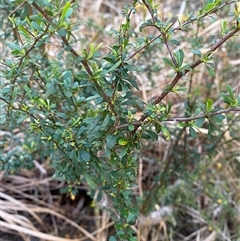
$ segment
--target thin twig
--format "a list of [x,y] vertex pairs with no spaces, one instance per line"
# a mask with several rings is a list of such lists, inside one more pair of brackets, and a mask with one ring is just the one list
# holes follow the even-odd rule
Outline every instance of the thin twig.
[[164,30],[157,26],[157,19],[155,15],[154,11],[150,5],[144,0],[143,2],[146,7],[148,10],[152,18],[152,19],[155,24],[156,25],[152,25],[157,28],[161,35],[162,35],[163,41],[168,51],[173,63],[176,68],[178,68],[178,65],[176,59],[173,54],[168,43],[168,40],[167,35],[168,31],[174,23],[171,23],[170,26],[169,25],[167,29],[164,29]]
[[199,16],[192,19],[189,19],[184,22],[179,29],[179,27],[173,29],[173,31],[178,30],[182,30],[182,28],[186,26],[187,25],[188,25],[209,15],[209,14],[217,12],[219,10],[227,5],[231,5],[230,4],[238,2],[238,0],[234,0],[234,1],[227,2],[229,1],[227,1],[223,4],[222,5],[210,10]]
[[159,38],[160,38],[161,34],[159,34],[159,35],[150,40],[148,43],[141,47],[133,53],[128,57],[127,56],[126,61],[130,60],[131,59],[137,54],[143,50],[148,46]]
[[[20,60],[17,68],[15,69],[20,69],[21,65],[22,65],[23,61],[28,55],[35,47],[35,46],[39,41],[46,33],[48,30],[50,26],[49,23],[46,27],[46,28],[42,34],[36,38],[35,39],[34,43],[32,45],[26,52],[24,56],[22,56]],[[21,72],[19,70],[18,72],[13,80],[13,83],[15,83],[17,78]]]
[[149,12],[151,16],[154,23],[155,23],[157,19],[154,12],[152,8],[146,0],[144,0],[142,1],[144,5],[145,5]]
[[19,108],[15,107],[12,105],[11,104],[11,103],[4,99],[5,98],[0,97],[0,100],[4,101],[10,108],[10,105],[12,109],[23,112],[27,114],[33,118],[33,119],[38,120],[34,115],[27,110],[25,111]]
[[[172,117],[167,119],[166,121],[174,121],[183,122],[187,122],[198,119],[203,117],[207,117],[206,116],[205,114],[201,114],[201,115],[190,117]],[[219,115],[230,112],[240,112],[240,107],[238,108],[232,108],[216,111],[217,112],[208,113],[208,116],[214,116]]]
[[[209,117],[226,113],[233,112],[240,112],[240,107],[230,108],[221,110],[214,112],[208,113],[208,115],[206,116],[205,114],[201,114],[197,116],[187,117],[170,117],[163,121],[164,122],[176,121],[177,122],[188,122],[194,120],[196,120],[203,117],[207,117],[205,118]],[[128,124],[123,124],[116,127],[116,129],[123,129],[128,127],[129,126],[129,122]],[[135,126],[139,126],[139,125],[143,124],[143,123],[139,121],[135,121],[131,123],[131,124]],[[144,123],[145,125],[145,122]]]

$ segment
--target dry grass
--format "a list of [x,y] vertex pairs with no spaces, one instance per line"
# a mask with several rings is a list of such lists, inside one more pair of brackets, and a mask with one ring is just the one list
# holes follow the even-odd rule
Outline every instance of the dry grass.
[[[104,212],[100,215],[90,216],[87,211],[83,208],[84,196],[78,198],[77,202],[71,203],[71,198],[60,194],[59,190],[64,184],[50,177],[40,178],[33,175],[34,171],[23,170],[19,175],[11,175],[5,178],[4,173],[1,173],[0,195],[1,199],[1,232],[1,236],[5,232],[10,234],[14,234],[18,233],[24,241],[29,239],[29,237],[36,237],[40,240],[67,240],[65,241],[72,240],[78,241],[85,240],[91,240],[95,241],[104,239],[98,237],[104,237],[106,231],[113,223],[110,222],[108,214]],[[96,228],[93,233],[88,231],[76,223],[78,219],[88,220],[89,219]],[[68,238],[68,236],[77,236],[78,238]],[[64,235],[67,238],[59,238]],[[55,192],[59,193],[56,195],[52,194]],[[70,202],[67,205],[63,202]]]

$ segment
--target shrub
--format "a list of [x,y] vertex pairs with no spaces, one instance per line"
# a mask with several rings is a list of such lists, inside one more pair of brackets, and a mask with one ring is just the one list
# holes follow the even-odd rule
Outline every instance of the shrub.
[[[24,167],[33,168],[32,158],[47,159],[55,170],[54,176],[65,180],[70,186],[82,182],[87,184],[98,202],[105,198],[105,205],[115,221],[116,237],[122,240],[137,240],[131,227],[136,222],[139,212],[143,214],[150,212],[161,196],[162,205],[171,204],[179,205],[183,199],[186,204],[193,193],[184,193],[188,187],[193,187],[197,177],[209,176],[208,169],[200,161],[202,157],[211,165],[213,157],[221,147],[237,138],[235,134],[236,112],[240,110],[240,100],[235,91],[236,82],[224,83],[231,70],[219,65],[214,52],[224,47],[228,53],[233,47],[236,36],[240,29],[239,8],[234,1],[206,1],[194,13],[182,17],[174,16],[163,18],[158,12],[159,6],[152,1],[134,1],[130,4],[125,4],[122,10],[124,18],[118,30],[114,29],[110,35],[114,37],[108,51],[104,50],[102,43],[84,42],[75,31],[86,23],[77,20],[78,3],[74,1],[45,1],[27,1],[21,4],[17,1],[5,1],[3,8],[5,12],[9,11],[9,22],[4,22],[6,31],[3,35],[7,40],[6,57],[2,63],[3,78],[1,82],[1,123],[3,127],[2,146],[10,146],[1,153],[1,168],[7,173],[11,173]],[[151,182],[150,190],[142,190],[145,194],[138,196],[135,192],[141,151],[160,138],[165,138],[169,143],[167,153],[156,165],[160,168]],[[159,89],[148,99],[142,99],[136,94],[138,90],[152,85]],[[209,75],[202,76],[208,81],[199,86],[195,81],[200,65],[205,66]],[[219,28],[212,37],[207,31],[198,32],[214,21]],[[148,15],[138,27],[134,21],[134,15],[141,15],[141,11]],[[166,188],[179,179],[184,180],[179,188],[171,190]],[[172,107],[177,102],[181,103],[177,117]],[[218,84],[214,82],[216,73],[223,76]],[[210,184],[206,184],[200,193],[209,192]],[[147,82],[139,82],[138,75],[145,76]],[[230,16],[225,19],[220,17],[229,11]],[[212,194],[214,199],[220,194],[215,190]],[[17,128],[21,136],[10,131]],[[49,56],[50,51],[58,53],[53,57]],[[56,42],[59,48],[53,48]],[[110,241],[116,240],[112,235]],[[202,149],[198,150],[197,142]],[[229,139],[224,138],[230,133]],[[235,46],[236,52],[240,46]]]

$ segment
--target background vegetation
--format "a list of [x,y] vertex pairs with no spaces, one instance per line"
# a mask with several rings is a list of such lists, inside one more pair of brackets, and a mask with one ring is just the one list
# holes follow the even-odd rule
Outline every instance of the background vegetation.
[[1,238],[15,240],[78,240],[240,240],[240,204],[239,113],[240,109],[239,82],[239,54],[240,6],[238,1],[160,1],[129,1],[125,3],[118,1],[6,1],[1,2],[2,21],[1,26],[1,84],[0,95],[1,151],[0,155],[1,175]]

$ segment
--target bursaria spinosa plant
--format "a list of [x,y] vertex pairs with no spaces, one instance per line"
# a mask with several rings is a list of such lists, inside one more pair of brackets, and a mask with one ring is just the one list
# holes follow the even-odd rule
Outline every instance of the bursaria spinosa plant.
[[[0,120],[2,128],[6,130],[17,128],[24,133],[26,140],[23,145],[25,156],[17,154],[18,163],[11,161],[15,153],[1,156],[1,168],[8,173],[23,167],[32,167],[31,156],[38,154],[48,160],[55,172],[54,177],[65,180],[70,186],[81,182],[87,184],[92,195],[99,202],[106,198],[105,208],[109,210],[115,223],[116,235],[109,240],[138,240],[131,225],[136,223],[139,213],[147,214],[151,210],[159,192],[166,185],[166,178],[170,169],[174,176],[175,171],[170,168],[174,156],[167,158],[159,177],[146,196],[142,196],[141,200],[137,199],[135,192],[138,188],[136,181],[139,165],[139,153],[146,142],[155,141],[160,137],[168,141],[177,140],[177,133],[189,132],[188,138],[195,139],[204,125],[207,131],[206,135],[211,136],[221,125],[227,114],[233,114],[240,111],[240,98],[236,91],[236,82],[226,86],[217,99],[205,98],[201,102],[196,101],[198,95],[194,89],[194,74],[198,72],[199,66],[205,66],[210,77],[214,78],[217,72],[215,65],[215,52],[236,38],[240,30],[239,8],[236,1],[203,1],[196,11],[183,17],[176,16],[164,17],[161,13],[161,5],[157,1],[143,0],[124,5],[122,11],[124,17],[118,29],[114,29],[111,33],[113,45],[106,47],[104,43],[92,42],[82,43],[76,30],[83,22],[76,18],[82,1],[46,1],[13,1],[5,3],[11,10],[8,16],[9,36],[6,42],[9,53],[1,62],[3,76],[1,80],[0,98],[1,102],[1,113]],[[136,76],[146,72],[150,83],[154,76],[164,76],[165,80],[156,94],[145,100],[135,95],[142,89]],[[198,35],[197,29],[208,21],[215,21],[220,28],[213,40],[205,31],[204,38]],[[185,106],[180,116],[176,115],[172,109],[172,102],[167,99],[171,96],[183,96]],[[145,19],[138,27],[134,22],[134,17],[139,14],[144,11]],[[54,57],[49,57],[48,52],[55,43],[59,44]],[[221,13],[229,10],[230,17],[226,19],[221,18]],[[153,61],[152,65],[143,64],[143,60]],[[195,36],[189,33],[196,27]],[[176,123],[173,127],[167,123]],[[158,51],[162,54],[154,55]]]

